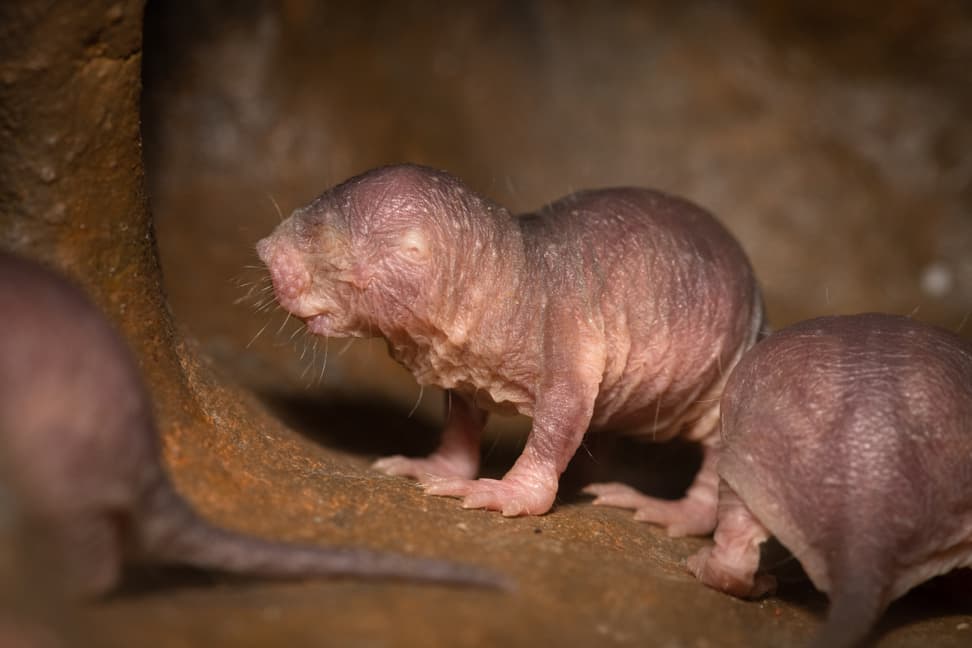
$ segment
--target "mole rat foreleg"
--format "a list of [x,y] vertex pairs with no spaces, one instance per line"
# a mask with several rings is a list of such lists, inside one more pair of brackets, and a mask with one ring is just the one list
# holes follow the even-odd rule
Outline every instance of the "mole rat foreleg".
[[459,393],[447,391],[444,395],[445,422],[439,446],[433,453],[424,458],[411,458],[398,455],[382,458],[376,461],[372,467],[390,475],[408,476],[423,482],[438,478],[471,479],[477,475],[479,464],[479,440],[487,419],[487,413],[476,406],[469,397]]
[[[565,312],[556,320],[561,326],[547,326],[544,341],[543,365],[536,391],[532,429],[524,449],[514,465],[501,480],[487,479],[450,479],[433,482],[426,487],[426,492],[435,495],[462,497],[464,508],[483,508],[501,511],[504,516],[537,515],[547,512],[553,504],[557,492],[559,478],[579,446],[590,423],[605,364],[605,350],[603,339],[593,331],[586,330],[586,321]],[[569,326],[576,344],[562,345],[564,326]]]

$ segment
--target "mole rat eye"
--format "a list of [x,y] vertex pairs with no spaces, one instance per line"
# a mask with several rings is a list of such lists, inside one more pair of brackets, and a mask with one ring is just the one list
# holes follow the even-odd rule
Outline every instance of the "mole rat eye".
[[407,229],[400,237],[398,243],[400,250],[408,256],[418,261],[425,261],[429,256],[429,246],[428,241],[425,235],[421,230],[415,229]]
[[341,232],[329,226],[319,226],[314,234],[314,240],[317,253],[325,257],[329,257],[333,259],[342,258],[345,256],[348,249],[348,242]]

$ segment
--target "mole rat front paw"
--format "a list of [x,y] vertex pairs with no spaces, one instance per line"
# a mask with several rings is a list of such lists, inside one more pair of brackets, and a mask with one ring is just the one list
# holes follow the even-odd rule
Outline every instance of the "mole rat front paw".
[[464,464],[435,454],[425,458],[411,458],[399,455],[380,458],[372,464],[372,468],[393,476],[404,476],[413,478],[423,483],[427,483],[440,479],[449,479],[468,480],[475,476],[477,466]]
[[489,479],[468,480],[464,479],[448,479],[429,482],[424,489],[428,494],[463,498],[463,508],[482,508],[499,511],[505,516],[510,517],[524,515],[539,515],[549,511],[555,498],[557,487],[556,479],[550,483],[511,477],[509,475],[501,480]]

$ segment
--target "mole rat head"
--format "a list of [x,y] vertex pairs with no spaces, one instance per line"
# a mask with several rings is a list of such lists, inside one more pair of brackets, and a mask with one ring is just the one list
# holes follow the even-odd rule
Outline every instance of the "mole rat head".
[[412,314],[434,275],[435,262],[441,258],[432,250],[443,250],[444,239],[454,228],[442,220],[448,220],[450,198],[461,185],[451,176],[421,167],[405,165],[375,169],[336,186],[303,208],[297,209],[269,236],[258,243],[257,252],[270,271],[277,300],[287,311],[304,320],[312,333],[333,336],[366,336],[383,324],[395,324]]

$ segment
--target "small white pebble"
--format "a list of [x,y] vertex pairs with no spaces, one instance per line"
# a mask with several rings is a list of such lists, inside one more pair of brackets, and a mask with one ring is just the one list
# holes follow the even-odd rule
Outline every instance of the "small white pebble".
[[921,276],[921,286],[923,291],[930,296],[937,297],[942,297],[951,291],[953,283],[953,274],[945,264],[938,262],[933,262],[924,269]]

